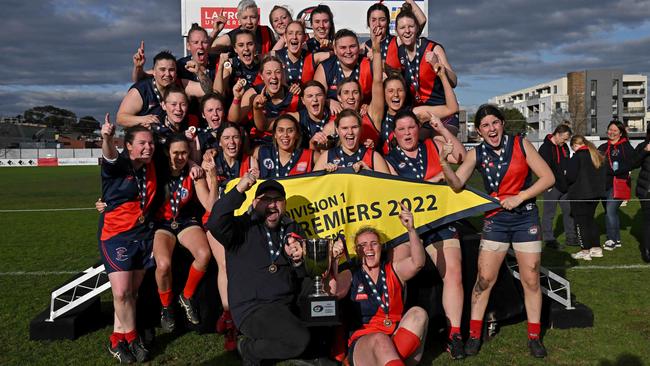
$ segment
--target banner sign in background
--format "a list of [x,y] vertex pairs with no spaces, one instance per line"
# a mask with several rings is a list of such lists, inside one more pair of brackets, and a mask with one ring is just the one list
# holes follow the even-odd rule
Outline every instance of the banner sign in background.
[[[354,254],[354,244],[351,239],[362,226],[373,226],[382,233],[382,242],[390,247],[407,240],[406,230],[402,225],[398,216],[401,211],[400,202],[413,212],[415,226],[419,234],[433,228],[498,207],[497,201],[483,193],[468,189],[456,194],[448,185],[409,180],[390,175],[366,171],[356,174],[350,169],[344,169],[335,173],[318,172],[300,176],[278,179],[287,192],[287,201],[286,214],[299,223],[309,238],[324,238],[342,233],[346,235],[349,252]],[[247,200],[235,214],[242,215],[252,203],[256,185],[247,192]],[[228,182],[227,191],[234,187],[239,179]]]
[[[293,18],[298,19],[304,14],[308,31],[311,32],[310,14],[314,7],[320,3],[329,6],[333,13],[336,30],[344,28],[350,29],[358,34],[367,36],[369,32],[365,18],[368,8],[378,1],[375,0],[357,0],[353,1],[343,0],[333,0],[320,2],[289,0],[280,3],[270,0],[256,0],[260,15],[260,24],[269,26],[269,13],[274,6],[279,5],[288,7],[293,14]],[[186,37],[192,23],[197,23],[210,31],[213,27],[213,20],[220,13],[226,18],[227,22],[222,33],[240,26],[236,18],[237,8],[237,1],[221,0],[181,0],[181,34]],[[404,1],[384,1],[383,4],[387,6],[390,12],[390,33],[395,35],[394,26],[394,21]],[[428,10],[428,2],[421,0],[416,0],[416,4],[427,14]],[[426,37],[428,33],[426,26],[421,35]]]

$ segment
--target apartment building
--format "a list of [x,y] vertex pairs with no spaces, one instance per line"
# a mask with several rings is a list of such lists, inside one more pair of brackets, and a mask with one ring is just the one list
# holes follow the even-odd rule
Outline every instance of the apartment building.
[[525,117],[531,129],[541,137],[551,132],[557,125],[566,121],[571,123],[576,133],[605,137],[607,125],[614,117],[621,120],[627,127],[632,136],[644,135],[648,123],[647,110],[647,75],[624,74],[622,70],[587,70],[568,73],[565,77],[490,98],[489,102],[501,107],[518,109]]

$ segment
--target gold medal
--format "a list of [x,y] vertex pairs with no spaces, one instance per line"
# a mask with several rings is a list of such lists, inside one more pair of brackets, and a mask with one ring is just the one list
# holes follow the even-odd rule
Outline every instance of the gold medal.
[[268,268],[268,270],[270,273],[274,273],[277,272],[277,268],[276,264],[272,263]]
[[140,223],[144,223],[145,222],[145,218],[144,215],[140,215],[138,219],[138,220]]
[[176,221],[172,221],[171,225],[170,225],[173,230],[174,228],[174,230],[178,228],[179,225],[178,224]]
[[387,319],[384,319],[383,323],[386,327],[390,327],[392,326],[392,322],[389,318],[385,318]]

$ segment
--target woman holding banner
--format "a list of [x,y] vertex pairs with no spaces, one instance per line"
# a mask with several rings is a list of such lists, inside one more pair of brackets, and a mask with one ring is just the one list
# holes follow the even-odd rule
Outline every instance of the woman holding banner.
[[[464,358],[462,337],[460,329],[463,305],[463,295],[460,240],[456,227],[451,224],[428,232],[421,236],[427,252],[438,270],[443,281],[442,302],[449,326],[447,349],[453,359],[459,359]],[[443,148],[443,144],[439,140],[427,139],[423,143],[418,142],[420,126],[414,113],[410,111],[397,112],[395,119],[395,138],[397,142],[397,147],[391,150],[386,159],[392,174],[412,179],[438,182],[444,178],[440,161],[439,153]],[[429,123],[434,131],[445,140],[445,143],[451,145],[452,151],[446,158],[446,162],[457,164],[462,161],[466,153],[463,146],[450,131],[446,129],[440,119],[432,115]],[[395,248],[394,257],[399,258],[408,253],[408,246],[400,245]]]
[[371,170],[389,174],[390,172],[386,162],[379,153],[361,144],[362,117],[354,109],[346,109],[337,115],[334,123],[339,140],[338,146],[332,148],[323,152],[314,166],[314,170],[326,170],[330,172],[334,171],[341,167],[351,167],[356,171],[363,169]]
[[[425,255],[422,244],[414,227],[413,214],[401,205],[400,221],[407,230],[409,241],[409,254],[399,259],[382,259],[382,248],[379,231],[372,227],[361,228],[356,234],[354,239],[358,261],[352,269],[338,271],[338,261],[333,259],[334,267],[329,284],[330,293],[338,298],[348,297],[352,305],[352,332],[348,341],[348,351],[347,360],[349,365],[403,365],[407,362],[418,362],[422,356],[428,323],[428,317],[425,310],[416,306],[404,311],[404,286],[425,264]],[[333,254],[335,258],[341,254],[343,243],[339,240],[334,247]]]
[[[465,159],[455,173],[445,158],[452,152],[447,144],[440,155],[440,162],[446,181],[456,191],[461,191],[475,168],[480,173],[488,193],[500,201],[502,208],[487,212],[484,221],[478,260],[478,277],[472,293],[470,336],[464,347],[465,354],[469,356],[477,354],[480,348],[484,314],[492,287],[496,281],[499,270],[511,243],[517,260],[523,288],[525,305],[528,321],[528,346],[533,357],[545,357],[547,353],[540,338],[542,328],[540,323],[542,300],[539,273],[541,257],[541,236],[538,211],[535,202],[536,197],[555,183],[553,173],[529,141],[520,136],[507,135],[504,131],[505,120],[501,111],[495,105],[481,105],[476,113],[474,124],[483,141],[475,149],[468,152]],[[533,184],[531,171],[539,178]]]

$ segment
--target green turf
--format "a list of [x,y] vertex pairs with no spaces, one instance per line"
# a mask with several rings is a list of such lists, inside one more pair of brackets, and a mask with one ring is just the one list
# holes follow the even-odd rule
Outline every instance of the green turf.
[[[595,323],[593,328],[561,330],[549,328],[544,339],[550,356],[544,361],[533,360],[527,354],[524,322],[503,328],[495,339],[485,344],[477,357],[458,362],[451,361],[435,340],[429,340],[424,364],[508,365],[512,364],[593,365],[637,365],[650,364],[650,298],[649,291],[650,265],[637,269],[588,269],[592,265],[642,265],[637,247],[642,223],[636,217],[639,210],[639,202],[633,202],[621,209],[623,247],[589,263],[575,261],[568,256],[575,248],[558,251],[544,251],[543,265],[561,268],[571,282],[573,291],[578,301],[587,305],[594,311]],[[83,270],[98,259],[96,243],[97,212],[87,211],[0,213],[0,273]],[[103,348],[110,330],[109,326],[74,341],[37,342],[28,340],[28,327],[31,319],[46,308],[51,290],[66,280],[70,275],[20,275],[2,274],[0,278],[0,365],[77,365],[114,364]],[[92,207],[100,192],[98,167],[59,167],[55,168],[22,168],[0,169],[0,210],[47,208]],[[178,365],[191,364],[237,365],[239,360],[234,355],[223,352],[221,336],[188,333],[178,337],[161,336],[153,349],[155,358],[152,364]],[[597,214],[601,234],[604,226],[603,211],[599,206]],[[558,227],[558,239],[563,242],[563,235]]]

